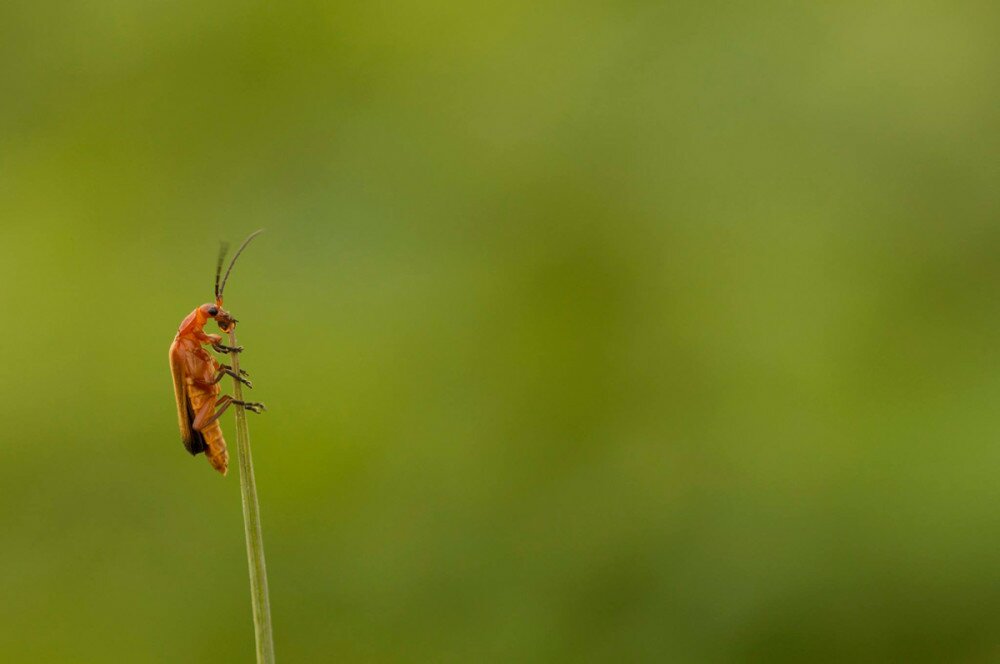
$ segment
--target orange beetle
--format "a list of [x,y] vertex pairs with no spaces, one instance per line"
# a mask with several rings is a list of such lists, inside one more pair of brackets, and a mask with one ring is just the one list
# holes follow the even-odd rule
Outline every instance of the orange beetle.
[[262,231],[257,231],[249,236],[236,252],[220,284],[220,275],[227,245],[220,249],[215,278],[215,304],[202,304],[183,320],[169,349],[169,357],[174,386],[180,432],[185,447],[193,456],[204,452],[210,464],[223,475],[227,473],[229,456],[218,419],[230,405],[236,405],[256,413],[264,411],[264,405],[257,402],[238,401],[227,395],[220,397],[219,383],[225,375],[230,375],[252,389],[252,385],[242,370],[237,374],[229,365],[221,364],[201,346],[208,345],[220,353],[241,352],[244,348],[225,346],[219,334],[206,334],[203,329],[209,319],[215,319],[221,331],[229,333],[238,321],[222,308],[224,287],[236,260],[252,239]]

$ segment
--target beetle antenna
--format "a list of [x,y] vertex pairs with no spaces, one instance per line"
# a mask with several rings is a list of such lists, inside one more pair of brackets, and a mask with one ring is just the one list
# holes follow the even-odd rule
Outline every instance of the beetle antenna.
[[[254,237],[263,232],[264,229],[259,229],[248,236],[235,253],[226,271],[221,283],[217,290],[217,299],[221,300],[225,286],[227,282],[232,269],[237,259]],[[220,269],[221,267],[221,260],[220,262]]]
[[217,304],[221,304],[221,297],[220,280],[221,272],[224,261],[225,255],[228,249],[228,243],[224,242],[220,242],[220,246],[219,251],[215,276],[215,296]]

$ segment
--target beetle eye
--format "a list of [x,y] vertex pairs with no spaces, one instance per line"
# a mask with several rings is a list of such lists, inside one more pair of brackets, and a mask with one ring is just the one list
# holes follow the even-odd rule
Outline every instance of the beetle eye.
[[217,307],[212,306],[214,307],[210,307],[208,311],[209,315],[213,316],[217,316],[218,311]]

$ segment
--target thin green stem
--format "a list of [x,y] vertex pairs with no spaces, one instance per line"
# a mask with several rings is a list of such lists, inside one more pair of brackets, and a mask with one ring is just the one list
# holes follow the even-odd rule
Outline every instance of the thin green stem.
[[[257,658],[258,664],[273,664],[275,660],[269,599],[260,514],[253,468],[245,409],[236,407],[236,431],[242,501],[249,570],[252,608],[254,622]],[[234,399],[243,401],[242,384],[234,378]],[[239,375],[239,353],[231,352],[231,362],[235,374]],[[231,330],[229,334],[230,347],[238,347],[235,331]]]

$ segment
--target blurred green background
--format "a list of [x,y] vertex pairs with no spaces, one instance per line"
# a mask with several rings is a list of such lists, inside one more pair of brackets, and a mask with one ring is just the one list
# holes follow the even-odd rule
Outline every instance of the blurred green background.
[[239,319],[244,362],[270,412],[251,419],[279,662],[1000,662],[1000,281],[999,8],[995,2],[619,2],[65,2],[0,4],[0,405],[0,658],[10,662],[246,662],[254,656],[238,481],[185,454],[177,431],[166,352],[180,319],[210,297],[217,242],[267,228],[234,271],[226,303]]

